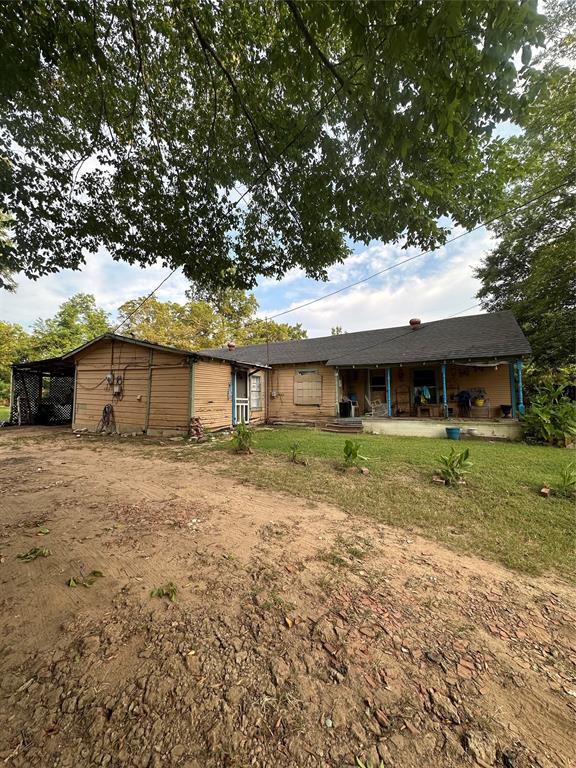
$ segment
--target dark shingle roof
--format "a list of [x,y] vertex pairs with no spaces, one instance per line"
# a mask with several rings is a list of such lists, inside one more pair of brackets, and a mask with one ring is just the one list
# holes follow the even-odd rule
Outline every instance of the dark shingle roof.
[[501,312],[447,319],[422,324],[417,330],[405,326],[293,341],[269,343],[268,350],[266,344],[239,347],[232,351],[225,349],[206,349],[200,353],[228,360],[242,360],[248,362],[264,364],[299,364],[315,362],[324,362],[334,366],[408,363],[463,359],[474,359],[508,357],[530,354],[531,347],[511,312]]

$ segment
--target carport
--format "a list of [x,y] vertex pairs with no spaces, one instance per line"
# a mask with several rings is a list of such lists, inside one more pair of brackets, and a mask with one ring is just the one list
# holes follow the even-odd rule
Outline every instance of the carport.
[[14,364],[12,368],[12,377],[10,411],[10,425],[60,425],[72,423],[75,369],[73,361],[57,357],[43,360]]

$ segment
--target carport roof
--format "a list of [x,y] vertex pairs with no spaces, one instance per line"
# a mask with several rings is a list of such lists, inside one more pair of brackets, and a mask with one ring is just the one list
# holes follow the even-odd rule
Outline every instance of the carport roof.
[[74,364],[72,360],[68,361],[61,356],[40,360],[16,363],[12,365],[12,369],[20,371],[37,371],[41,373],[73,373],[74,369]]

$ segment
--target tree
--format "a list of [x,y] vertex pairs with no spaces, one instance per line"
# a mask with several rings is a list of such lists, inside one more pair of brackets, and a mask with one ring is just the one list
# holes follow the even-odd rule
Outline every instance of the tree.
[[[545,56],[543,69],[532,73],[530,79],[530,106],[523,121],[523,134],[507,142],[507,161],[516,165],[516,174],[508,190],[506,207],[518,206],[541,194],[543,190],[563,185],[552,195],[548,195],[500,219],[493,228],[500,241],[476,272],[483,284],[478,294],[487,310],[511,309],[532,344],[535,363],[540,367],[561,367],[576,360],[576,270],[574,263],[576,236],[576,148],[573,141],[576,131],[576,68],[567,55],[575,49],[576,2],[559,4],[555,17],[556,25],[550,32],[551,48]],[[561,31],[567,23],[568,33]]]
[[27,357],[30,344],[30,337],[20,325],[0,321],[0,401],[7,399],[10,395],[11,368],[12,364],[26,359]]
[[0,3],[1,114],[0,153],[8,162],[0,167],[0,192],[7,210],[14,215],[13,246],[1,245],[0,263],[34,278],[66,267],[76,269],[101,246],[116,258],[143,265],[161,261],[171,267],[182,266],[186,276],[205,288],[251,288],[259,275],[279,277],[297,265],[311,278],[326,278],[326,268],[348,255],[347,241],[398,240],[427,249],[447,236],[437,218],[451,215],[456,223],[467,227],[478,222],[498,196],[503,176],[490,164],[500,145],[489,140],[497,122],[516,117],[523,106],[512,56],[521,49],[524,65],[530,61],[530,46],[543,42],[536,0],[451,0],[373,2],[369,0],[262,0],[258,3],[202,0],[39,0]]
[[119,309],[120,319],[124,321],[121,330],[122,334],[133,334],[138,338],[191,350],[223,346],[233,339],[238,346],[242,345],[302,338],[306,338],[306,332],[299,324],[292,326],[286,323],[278,323],[255,317],[258,305],[255,297],[236,290],[220,291],[216,297],[208,301],[198,290],[192,290],[188,292],[189,301],[184,304],[173,302],[162,302],[153,297],[140,306],[142,299],[135,299],[125,303]]
[[337,325],[337,326],[331,328],[331,335],[335,336],[336,335],[341,335],[345,333],[347,333],[343,330],[342,326]]
[[69,351],[98,336],[110,330],[108,313],[97,306],[94,295],[78,293],[63,303],[54,317],[46,320],[38,319],[33,326],[31,342],[29,351],[30,359],[40,359],[57,356]]

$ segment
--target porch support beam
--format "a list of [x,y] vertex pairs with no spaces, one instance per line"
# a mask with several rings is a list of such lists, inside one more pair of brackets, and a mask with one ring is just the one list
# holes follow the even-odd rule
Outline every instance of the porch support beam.
[[335,413],[336,417],[339,417],[340,413],[339,411],[340,395],[339,378],[340,376],[338,368],[335,368],[335,392],[336,396],[335,401],[336,399],[335,406]]
[[511,400],[512,414],[512,418],[517,418],[516,390],[515,369],[516,363],[510,360],[509,365],[510,394]]
[[391,368],[387,366],[386,371],[386,381],[387,403],[387,414],[390,419],[392,416],[392,409],[391,386]]
[[236,414],[236,397],[237,387],[236,370],[234,369],[232,370],[231,385],[232,419],[232,424],[234,427],[237,423]]
[[518,412],[522,415],[524,414],[525,410],[523,394],[522,368],[522,359],[517,359],[517,368],[518,390]]
[[448,405],[447,394],[446,371],[446,365],[444,362],[441,366],[442,388],[442,401],[444,418],[448,418]]

